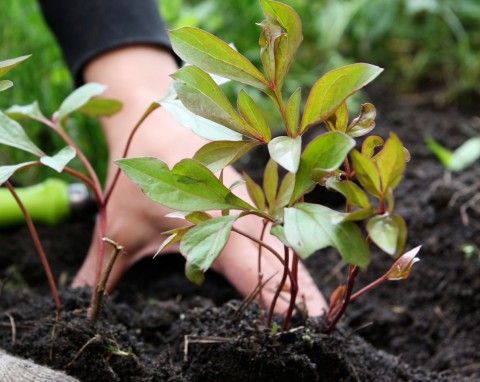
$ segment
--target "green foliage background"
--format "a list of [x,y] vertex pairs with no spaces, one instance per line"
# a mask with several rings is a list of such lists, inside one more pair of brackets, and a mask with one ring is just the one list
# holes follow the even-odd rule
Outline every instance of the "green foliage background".
[[[298,59],[292,69],[292,80],[285,85],[286,93],[291,93],[297,86],[308,87],[325,71],[352,62],[367,62],[387,68],[381,80],[390,83],[395,90],[412,91],[435,89],[436,100],[442,102],[463,101],[473,94],[480,95],[480,2],[472,0],[286,0],[284,2],[294,7],[304,23],[304,42],[300,49]],[[14,87],[0,94],[0,109],[5,109],[14,104],[26,104],[38,100],[44,113],[50,115],[73,88],[69,73],[62,60],[59,49],[43,20],[35,0],[1,0],[0,13],[5,16],[0,26],[0,60],[32,53],[31,58],[8,74],[8,78],[14,82]],[[262,20],[261,8],[255,0],[163,0],[160,4],[164,17],[171,28],[188,25],[201,27],[236,45],[239,50],[259,66],[258,36],[261,29],[253,24]],[[105,174],[105,159],[107,154],[102,133],[96,124],[78,116],[71,121],[68,129],[101,174]],[[38,126],[34,124],[26,127],[33,139],[48,151],[59,147],[59,142]],[[2,148],[0,152],[0,163],[6,164],[22,160],[22,153]],[[34,183],[46,175],[36,170],[16,179],[21,183]]]

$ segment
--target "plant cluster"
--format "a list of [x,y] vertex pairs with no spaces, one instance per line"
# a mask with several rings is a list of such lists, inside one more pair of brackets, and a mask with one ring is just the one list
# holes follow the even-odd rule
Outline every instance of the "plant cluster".
[[[171,234],[159,250],[180,241],[180,250],[186,259],[186,276],[195,283],[202,283],[205,272],[218,257],[232,232],[246,236],[268,251],[282,263],[284,272],[269,310],[267,325],[273,325],[273,311],[282,291],[288,288],[290,305],[282,328],[288,328],[295,306],[298,290],[297,268],[300,261],[327,247],[334,247],[349,266],[346,283],[337,287],[330,300],[330,309],[326,316],[330,333],[343,314],[349,302],[385,281],[408,278],[419,247],[404,254],[407,232],[405,221],[394,212],[395,203],[393,192],[402,178],[409,155],[397,136],[393,132],[385,142],[380,136],[368,135],[375,127],[375,108],[371,103],[362,105],[359,115],[350,121],[347,100],[381,73],[382,69],[374,65],[358,63],[330,71],[315,82],[303,107],[301,87],[285,96],[284,86],[294,58],[303,39],[301,20],[290,6],[271,0],[259,0],[266,19],[260,23],[261,31],[259,42],[263,72],[230,45],[202,29],[186,27],[171,31],[170,36],[175,52],[189,64],[172,75],[176,82],[167,97],[152,104],[132,130],[122,159],[116,161],[119,169],[111,185],[103,191],[98,177],[86,157],[65,131],[65,123],[72,113],[78,112],[94,117],[115,114],[121,107],[118,101],[94,98],[104,91],[104,86],[92,83],[83,86],[66,98],[51,118],[44,117],[37,103],[25,106],[14,106],[0,114],[0,144],[24,151],[35,158],[29,161],[0,167],[0,184],[5,184],[17,200],[25,216],[48,276],[58,310],[60,303],[54,280],[33,224],[9,180],[13,174],[23,169],[42,165],[76,176],[90,186],[96,197],[99,213],[99,249],[97,265],[97,287],[92,299],[93,317],[97,315],[111,263],[102,271],[106,242],[114,246],[112,263],[121,250],[121,246],[104,237],[107,220],[106,207],[121,169],[153,200],[177,211],[173,216],[185,218],[188,225],[167,232]],[[126,158],[134,134],[151,112],[159,107],[165,107],[196,133],[211,140],[190,159],[183,159],[171,169],[158,158]],[[244,179],[251,200],[242,200],[231,191],[236,185],[224,185],[221,171],[260,144],[268,147],[270,159],[265,167],[263,184],[258,184],[245,174]],[[357,292],[353,292],[356,275],[369,264],[371,242],[393,258],[393,265],[381,278]],[[65,142],[66,146],[54,155],[48,155],[32,142],[16,119],[33,119],[48,127]],[[325,187],[341,194],[345,199],[345,210],[340,212],[321,204],[304,203],[304,197],[316,187]],[[237,107],[232,106],[220,87],[226,78],[262,92],[266,97],[256,101],[242,88],[237,97]],[[264,222],[264,229],[257,239],[235,228],[235,222],[248,215],[255,215]],[[264,111],[271,101],[281,118],[284,135],[274,137]],[[281,255],[262,241],[267,227],[285,246]],[[301,140],[308,130],[319,130],[319,135],[304,148]],[[4,74],[19,62],[23,58],[0,62],[0,75]],[[79,157],[87,176],[67,165],[75,155]],[[259,268],[258,293],[265,284]],[[357,137],[363,137],[361,148],[355,149]],[[287,171],[285,176],[279,176],[278,165]],[[4,88],[11,84],[2,80]]]
[[[386,141],[374,134],[365,138],[359,150],[355,149],[355,138],[367,136],[375,127],[375,107],[371,104],[362,105],[359,116],[350,121],[347,99],[379,75],[383,69],[376,66],[362,63],[345,66],[327,73],[315,82],[301,111],[302,93],[300,87],[285,97],[283,90],[290,67],[303,38],[300,18],[292,8],[276,1],[259,0],[266,19],[259,24],[262,30],[259,41],[263,73],[244,56],[224,41],[201,29],[184,27],[171,31],[170,36],[174,50],[188,64],[172,75],[175,81],[172,91],[159,104],[174,112],[180,120],[195,132],[213,141],[198,150],[192,159],[184,159],[171,168],[159,159],[149,157],[120,159],[116,162],[129,178],[141,187],[144,193],[154,201],[177,211],[173,216],[184,218],[189,225],[169,231],[170,235],[159,250],[180,241],[180,250],[186,259],[186,276],[195,283],[202,283],[204,273],[218,257],[232,232],[252,238],[284,264],[284,275],[269,310],[270,325],[276,301],[287,282],[290,293],[290,305],[283,327],[288,327],[297,296],[297,269],[300,258],[305,259],[326,247],[334,247],[349,266],[347,282],[335,291],[326,318],[332,331],[349,302],[383,281],[407,278],[419,247],[403,255],[407,234],[405,221],[394,212],[394,190],[402,178],[409,155],[396,135],[392,133]],[[245,173],[244,178],[251,201],[239,199],[231,190],[237,185],[225,185],[222,181],[222,170],[259,145],[267,145],[270,159],[265,168],[263,185],[257,184]],[[356,274],[369,265],[371,241],[396,260],[391,269],[375,283],[356,293],[353,289]],[[247,215],[256,215],[285,246],[284,256],[262,242],[265,229],[258,240],[235,228],[235,222]],[[345,212],[339,212],[321,204],[304,203],[304,197],[317,186],[325,187],[345,197]],[[225,78],[251,87],[267,95],[260,102],[255,100],[242,88],[238,94],[236,110],[219,86]],[[264,112],[270,100],[279,114],[284,135],[274,137]],[[302,138],[311,129],[319,130],[326,129],[303,149]],[[277,166],[281,167],[288,173],[280,180]],[[261,268],[259,269],[259,290],[262,286]]]

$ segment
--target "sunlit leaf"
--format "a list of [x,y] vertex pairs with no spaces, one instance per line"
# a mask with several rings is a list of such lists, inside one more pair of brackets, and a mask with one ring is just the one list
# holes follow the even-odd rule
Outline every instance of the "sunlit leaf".
[[333,177],[327,178],[326,187],[329,189],[334,190],[342,194],[346,199],[349,204],[353,206],[368,207],[370,203],[366,194],[356,183],[346,180],[338,181]]
[[184,236],[180,245],[180,251],[187,258],[186,271],[187,278],[198,285],[203,282],[203,273],[210,268],[214,261],[215,261],[226,244],[230,235],[233,225],[238,216],[236,215],[228,215],[219,217],[200,223],[188,231]]
[[29,161],[31,162],[26,162],[14,165],[12,165],[0,166],[0,185],[1,185],[6,181],[17,171],[25,167],[26,167],[39,162],[33,161]]
[[28,137],[20,124],[12,119],[8,117],[0,111],[0,143],[8,146],[17,148],[28,152],[40,157],[45,155]]
[[369,220],[366,227],[372,241],[380,248],[385,252],[393,256],[397,252],[397,247],[400,231],[399,227],[394,219],[388,214],[384,214],[382,215],[378,215],[374,217]]
[[296,177],[295,186],[291,202],[293,203],[307,192],[314,187],[315,183],[312,179],[312,171],[316,169],[328,172],[337,169],[343,162],[348,153],[354,146],[355,142],[352,138],[341,132],[330,132],[321,135],[314,139],[305,149],[301,157],[300,164]]
[[76,111],[91,117],[101,117],[105,116],[108,117],[116,114],[121,110],[123,105],[120,101],[113,99],[100,98],[96,98],[90,100]]
[[191,27],[184,27],[169,32],[172,45],[175,52],[181,59],[202,69],[207,72],[244,83],[255,87],[259,89],[264,90],[268,88],[268,82],[257,68],[245,57],[219,38],[203,30]]
[[237,101],[238,105],[238,109],[241,115],[246,122],[249,127],[254,129],[248,129],[253,136],[262,141],[269,142],[271,138],[271,132],[267,124],[267,122],[260,109],[256,104],[252,98],[242,89],[239,94]]
[[297,88],[288,101],[285,108],[286,126],[287,130],[291,136],[295,137],[297,135],[300,115],[301,95],[301,88]]
[[213,172],[216,172],[232,164],[253,148],[259,145],[261,142],[253,141],[215,141],[205,145],[195,153],[194,158],[195,159],[201,162]]
[[300,162],[301,150],[301,135],[295,138],[291,138],[286,136],[281,136],[273,139],[268,145],[269,153],[272,159],[287,170],[292,173],[296,173]]
[[377,77],[383,70],[383,69],[373,65],[362,63],[357,63],[340,68],[329,72],[320,78],[314,85],[311,90],[306,103],[301,125],[301,132],[305,131],[308,127],[326,120],[347,98]]
[[58,111],[58,120],[61,124],[70,114],[80,109],[92,99],[92,98],[101,94],[108,88],[104,85],[96,83],[88,83],[78,88],[67,97],[62,103]]
[[367,103],[361,105],[361,110],[360,115],[351,122],[346,131],[349,136],[353,137],[358,137],[363,136],[367,134],[374,129],[375,126],[376,110],[373,104]]
[[0,61],[0,77],[1,77],[7,73],[16,66],[22,62],[30,57],[32,55],[26,55],[24,56],[23,56],[11,59]]
[[373,136],[369,136],[363,141],[362,145],[362,149],[361,151],[363,155],[367,158],[372,158],[375,154],[375,149],[384,145],[384,141],[382,138],[378,136],[372,135]]
[[332,246],[337,249],[346,263],[359,266],[364,267],[369,263],[370,257],[368,247],[360,229],[354,222],[346,222],[334,223],[339,213],[326,207],[319,205],[304,203],[298,203],[292,208],[285,208],[284,225],[285,237],[297,254],[304,259],[321,249]]
[[261,187],[255,182],[254,183],[253,179],[245,173],[243,173],[243,177],[245,180],[248,194],[257,208],[262,211],[265,211],[266,207],[266,202],[264,193]]
[[61,173],[67,164],[76,156],[76,152],[74,148],[70,146],[66,146],[53,156],[42,156],[39,161],[46,166],[51,168],[60,173]]
[[174,86],[179,98],[185,107],[194,113],[200,116],[225,126],[241,134],[250,135],[245,127],[245,124],[228,100],[223,92],[210,76],[202,70],[194,66],[186,66],[175,72],[172,76],[176,81]]
[[403,146],[399,139],[394,133],[390,133],[390,138],[387,140],[382,149],[374,158],[379,171],[383,192],[389,188],[394,188],[398,184],[405,169],[406,165]]
[[260,24],[264,30],[262,34],[264,42],[262,49],[268,51],[268,56],[271,62],[270,66],[274,67],[274,79],[270,75],[270,80],[276,84],[276,88],[280,89],[284,83],[285,77],[288,72],[296,52],[303,39],[302,32],[302,26],[300,18],[293,8],[280,2],[268,0],[259,0],[264,13],[267,18],[266,22]]
[[0,80],[0,92],[8,89],[12,87],[13,86],[13,82],[9,80]]
[[250,210],[255,208],[237,197],[217,179],[213,173],[200,163],[192,159],[184,159],[178,163],[170,170],[166,164],[158,159],[149,157],[119,159],[116,162],[119,166],[132,181],[141,187],[144,193],[152,200],[173,209],[185,211],[202,211],[218,209],[231,209]]
[[28,118],[36,120],[41,120],[46,119],[40,109],[37,101],[35,101],[31,104],[27,105],[15,105],[6,110],[5,113],[7,115],[11,118],[16,120],[23,118]]
[[235,141],[242,140],[242,135],[222,125],[202,117],[188,110],[178,98],[174,86],[171,86],[166,96],[159,101],[159,104],[173,115],[178,122],[183,126],[190,129],[199,136],[212,141],[218,140]]
[[270,159],[265,167],[263,183],[263,187],[265,194],[270,210],[274,208],[276,196],[277,196],[278,182],[279,184],[278,167],[276,162]]
[[386,275],[386,279],[390,281],[401,280],[406,279],[410,276],[411,270],[413,265],[421,259],[416,257],[421,247],[422,246],[418,246],[411,250],[406,253],[397,259],[390,269]]
[[380,198],[381,193],[381,189],[380,176],[376,166],[372,160],[366,157],[355,149],[350,152],[350,157],[352,162],[355,173],[356,178],[364,188],[373,195]]

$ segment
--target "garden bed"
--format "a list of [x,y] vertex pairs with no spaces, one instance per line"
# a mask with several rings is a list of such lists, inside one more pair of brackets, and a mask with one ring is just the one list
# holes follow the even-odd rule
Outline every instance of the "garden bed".
[[[43,271],[25,228],[16,228],[0,232],[0,347],[11,353],[63,370],[83,381],[310,381],[472,381],[480,379],[480,356],[478,350],[480,335],[480,264],[475,257],[467,260],[461,248],[465,243],[480,245],[480,215],[478,204],[468,204],[480,191],[480,163],[461,173],[448,173],[425,147],[424,138],[429,133],[442,144],[452,149],[460,145],[471,133],[480,134],[480,120],[453,109],[438,110],[430,106],[413,106],[407,98],[396,102],[374,101],[379,112],[377,134],[387,137],[388,131],[394,131],[413,155],[404,179],[396,191],[397,213],[406,219],[409,230],[407,249],[422,244],[419,263],[414,266],[410,279],[386,284],[364,296],[350,306],[340,326],[330,337],[324,335],[321,320],[303,321],[297,316],[291,332],[272,334],[264,329],[256,305],[251,306],[239,319],[232,318],[240,303],[235,292],[219,275],[209,273],[204,287],[199,288],[189,283],[183,275],[183,260],[178,256],[163,256],[141,262],[128,273],[115,293],[107,301],[101,319],[97,325],[85,319],[89,298],[88,291],[63,289],[64,313],[57,319]],[[59,228],[40,228],[40,235],[57,277],[68,283],[79,266],[88,246],[93,222],[92,218],[70,222]],[[344,279],[346,270],[338,264],[340,257],[333,251],[324,251],[308,260],[307,265],[326,296]],[[367,273],[358,275],[358,287],[384,273],[392,263],[388,256],[374,251],[372,264]]]

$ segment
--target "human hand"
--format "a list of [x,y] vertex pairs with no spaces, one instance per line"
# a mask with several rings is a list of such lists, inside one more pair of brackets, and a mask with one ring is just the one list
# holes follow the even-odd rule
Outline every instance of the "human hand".
[[[177,67],[169,54],[155,48],[138,46],[119,49],[105,54],[92,61],[85,70],[85,79],[105,84],[109,87],[105,97],[120,99],[124,104],[124,109],[114,117],[102,120],[102,126],[105,132],[110,151],[110,158],[114,160],[121,157],[130,130],[152,101],[157,99],[167,91],[170,81],[166,74],[174,71]],[[163,217],[171,210],[163,206],[154,203],[142,194],[141,190],[122,174],[107,206],[108,223],[107,228],[107,237],[120,243],[125,249],[125,254],[118,259],[109,280],[109,289],[113,287],[127,270],[141,258],[154,254],[163,239],[159,233],[184,225],[183,221]],[[152,114],[136,134],[128,156],[156,156],[171,167],[182,159],[191,156],[206,142],[178,124],[165,110],[159,109]],[[258,246],[250,240],[234,233],[213,267],[219,272],[245,297],[258,285]],[[327,308],[327,304],[305,267],[301,264],[298,275],[299,289],[297,303],[305,303],[310,316],[322,315]],[[262,259],[263,280],[271,279],[264,289],[262,295],[263,302],[268,305],[283,274],[283,265],[265,250]],[[86,258],[73,283],[75,287],[94,284],[98,243],[95,237]],[[260,219],[254,216],[247,216],[238,221],[237,228],[253,236],[258,235],[262,227]],[[232,168],[227,168],[224,173],[225,184],[231,184],[240,177]],[[283,254],[283,245],[274,237],[267,235],[266,242],[279,252]],[[276,306],[278,314],[287,311],[288,301],[279,300]],[[238,187],[235,191],[240,198],[249,199],[246,190]],[[109,182],[117,168],[110,163]],[[170,252],[177,248],[171,247]]]

